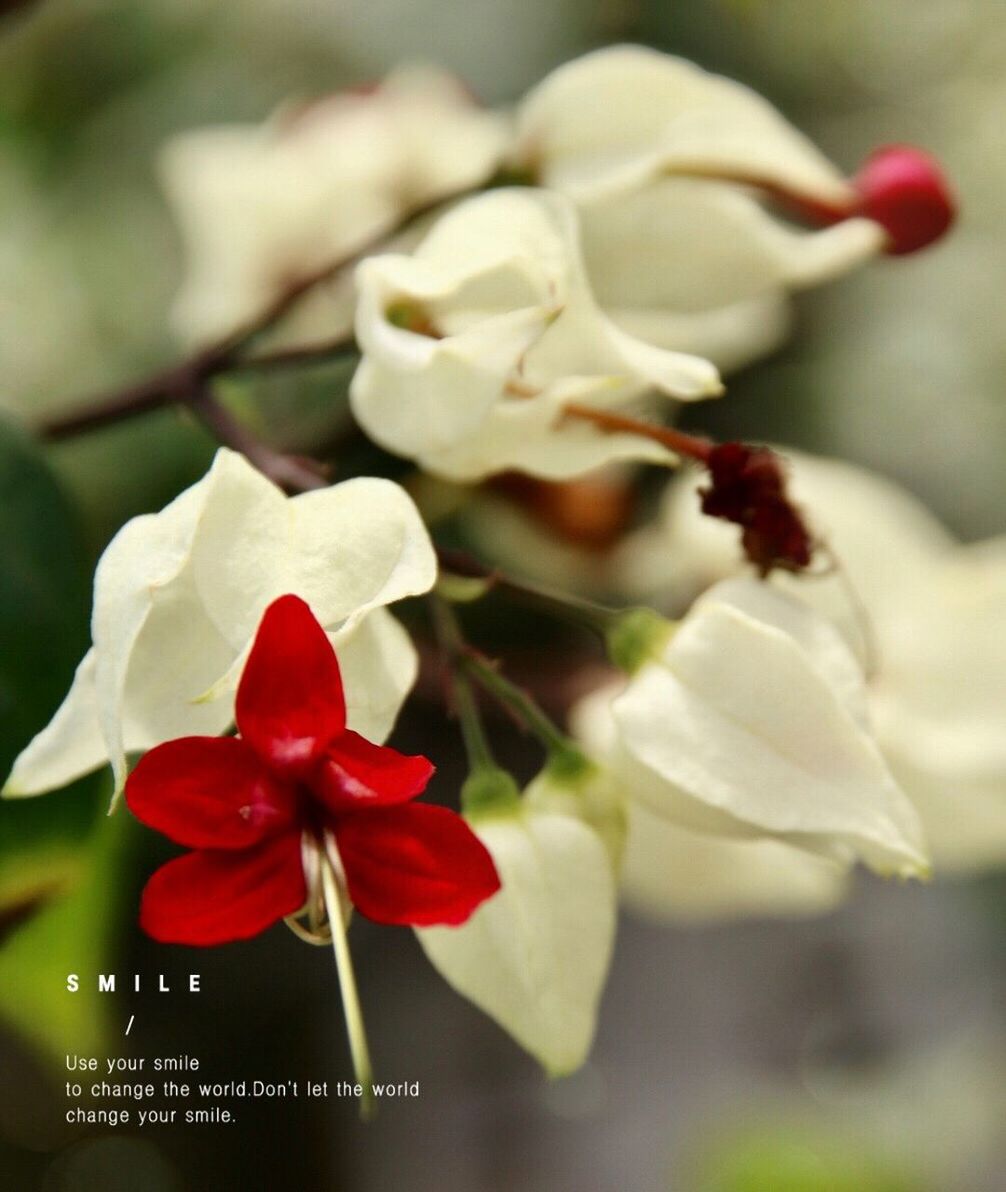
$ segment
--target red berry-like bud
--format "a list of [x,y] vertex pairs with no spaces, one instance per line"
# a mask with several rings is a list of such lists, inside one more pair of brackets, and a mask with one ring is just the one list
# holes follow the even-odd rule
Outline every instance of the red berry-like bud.
[[906,145],[891,145],[874,150],[852,182],[862,198],[856,213],[878,222],[888,233],[890,244],[887,251],[893,255],[907,254],[928,246],[946,232],[956,216],[956,204],[947,180],[936,160],[921,149]]

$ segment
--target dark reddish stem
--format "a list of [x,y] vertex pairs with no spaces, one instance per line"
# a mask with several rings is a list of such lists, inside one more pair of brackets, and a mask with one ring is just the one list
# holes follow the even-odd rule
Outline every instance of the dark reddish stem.
[[744,174],[709,168],[688,169],[687,176],[731,183],[759,190],[769,198],[811,224],[827,226],[840,222],[855,214],[856,203],[853,199],[847,204],[828,203],[816,197],[784,188],[778,181],[753,174]]
[[568,403],[563,407],[564,415],[592,423],[607,433],[631,433],[647,438],[660,444],[673,452],[704,464],[708,463],[712,451],[716,445],[712,439],[691,435],[674,428],[657,425],[629,416],[576,403]]
[[742,547],[749,561],[764,575],[777,568],[796,571],[805,569],[812,561],[815,543],[801,513],[788,496],[785,470],[781,459],[771,450],[735,442],[721,443],[624,415],[571,403],[564,407],[565,414],[591,423],[606,433],[631,433],[654,441],[676,453],[699,462],[707,471],[711,484],[699,493],[703,513],[740,526]]
[[324,466],[314,459],[282,453],[264,443],[235,418],[213,395],[204,382],[186,400],[186,404],[220,443],[242,453],[255,467],[276,484],[288,492],[301,493],[325,487],[330,483],[330,477]]

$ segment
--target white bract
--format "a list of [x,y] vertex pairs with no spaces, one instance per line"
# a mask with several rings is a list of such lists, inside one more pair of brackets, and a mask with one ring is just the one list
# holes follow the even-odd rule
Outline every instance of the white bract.
[[532,189],[507,189],[466,200],[440,219],[412,255],[391,254],[368,258],[358,268],[357,338],[364,356],[350,390],[353,409],[364,430],[381,445],[451,479],[474,480],[511,467],[546,478],[568,478],[618,458],[669,460],[667,450],[634,434],[606,434],[585,422],[562,417],[564,404],[574,401],[610,410],[636,405],[644,394],[653,390],[685,401],[719,394],[721,387],[714,366],[696,357],[657,349],[620,331],[597,306],[582,266],[574,207],[563,197]]
[[469,817],[471,826],[492,855],[502,888],[461,926],[418,929],[416,934],[430,961],[451,986],[495,1020],[553,1076],[566,1075],[583,1065],[595,1034],[598,1004],[611,958],[616,922],[615,880],[605,842],[580,817],[537,807],[531,802],[506,813]]
[[569,195],[580,212],[586,267],[599,302],[623,329],[652,343],[706,356],[725,369],[736,367],[775,347],[789,323],[789,293],[840,276],[882,250],[886,237],[877,224],[865,219],[846,219],[822,231],[803,231],[781,220],[743,181],[841,211],[851,207],[857,196],[838,170],[764,99],[746,86],[707,72],[684,60],[635,45],[598,50],[557,69],[528,94],[518,110],[516,162],[542,185]]
[[[699,920],[769,915],[811,915],[830,910],[842,900],[847,890],[847,870],[841,865],[775,839],[736,840],[685,828],[655,813],[634,796],[631,772],[620,786],[628,827],[620,874],[621,892],[629,905],[645,913],[666,919]],[[610,702],[623,685],[616,681],[581,699],[570,713],[574,734],[609,771],[609,782],[618,782],[617,733]]]
[[642,665],[611,705],[617,733],[614,764],[621,779],[651,812],[686,827],[741,838],[771,836],[849,864],[858,858],[881,873],[924,874],[928,860],[918,816],[888,770],[866,723],[866,694],[860,667],[838,630],[812,610],[762,582],[742,579],[721,582],[694,605],[661,653]]
[[[412,209],[483,182],[497,166],[506,143],[507,123],[502,117],[478,107],[459,81],[449,74],[425,68],[397,70],[376,89],[344,92],[299,107],[288,105],[262,125],[229,125],[190,131],[174,137],[162,151],[162,179],[186,246],[187,273],[175,306],[175,321],[181,336],[190,341],[213,340],[257,317],[287,286],[348,256],[401,221]],[[318,321],[334,312],[322,303]]]
[[70,692],[48,726],[21,752],[3,793],[8,796],[37,794],[62,786],[111,760],[118,791],[126,777],[126,755],[186,734],[220,734],[233,720],[233,692],[247,651],[266,607],[281,594],[301,595],[335,643],[344,678],[349,726],[376,741],[385,739],[416,673],[416,655],[407,633],[384,606],[432,588],[437,566],[427,532],[411,499],[391,481],[363,477],[289,499],[240,455],[220,448],[208,474],[158,513],[134,518],[123,527],[102,554],[95,576],[91,648],[79,666]]
[[[1006,854],[1006,535],[963,547],[919,502],[892,483],[853,465],[786,452],[792,470],[792,493],[836,556],[841,572],[829,579],[785,580],[788,591],[829,614],[870,664],[869,707],[876,737],[892,770],[919,810],[938,870],[966,870],[1004,863]],[[658,526],[642,532],[625,550],[621,560],[636,596],[681,595],[737,570],[736,533],[699,515],[693,474],[669,487]],[[855,608],[849,586],[863,606]]]

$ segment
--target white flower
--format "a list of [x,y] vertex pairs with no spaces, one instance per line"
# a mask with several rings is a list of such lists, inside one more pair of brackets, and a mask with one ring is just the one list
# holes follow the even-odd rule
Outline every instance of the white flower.
[[[161,161],[163,182],[186,244],[187,274],[175,308],[175,324],[186,341],[211,341],[254,319],[290,284],[346,257],[402,220],[410,210],[484,181],[494,170],[506,145],[506,120],[477,106],[455,77],[425,67],[398,70],[372,91],[344,92],[303,106],[283,108],[264,124],[219,126],[179,134],[165,147]],[[334,315],[322,296],[318,323]]]
[[501,881],[501,890],[460,927],[436,927],[416,930],[420,943],[435,968],[459,992],[489,1015],[554,1076],[569,1074],[585,1061],[595,1034],[598,1004],[610,962],[616,923],[615,880],[608,851],[600,836],[580,817],[555,810],[547,794],[543,807],[531,789],[525,799],[509,808],[465,817],[491,854]]
[[[872,655],[869,703],[875,734],[890,767],[920,812],[938,871],[969,870],[1006,861],[1006,733],[1002,730],[1006,683],[1006,536],[962,547],[916,499],[888,481],[855,466],[788,452],[794,497],[835,554],[842,572],[864,607],[858,615],[841,574],[826,580],[787,581],[787,590],[830,614],[859,652]],[[641,533],[621,556],[637,597],[673,589],[678,596],[737,570],[736,533],[699,515],[693,475],[669,486],[659,526]]]
[[345,683],[349,726],[378,742],[386,737],[416,673],[416,654],[403,628],[384,607],[394,601],[429,590],[435,579],[436,561],[426,530],[411,500],[397,485],[383,479],[359,478],[289,499],[240,455],[221,448],[208,474],[159,513],[135,518],[125,524],[103,553],[95,573],[92,642],[62,707],[16,761],[4,795],[28,795],[51,791],[111,760],[118,791],[126,776],[126,755],[187,734],[219,734],[232,722],[232,693],[247,651],[265,608],[279,595],[293,592],[306,600],[337,648]]
[[[763,915],[813,915],[832,909],[847,894],[847,870],[835,862],[774,839],[735,840],[682,827],[655,813],[633,796],[632,778],[618,788],[623,795],[628,828],[620,874],[621,889],[626,902],[639,911],[662,918],[688,921]],[[612,697],[622,686],[616,681],[581,699],[570,712],[574,734],[609,771],[609,783],[617,783],[617,732],[611,710]]]
[[890,774],[866,724],[866,692],[859,666],[837,629],[810,608],[763,583],[742,579],[721,582],[695,604],[659,655],[643,664],[611,706],[617,733],[614,768],[639,801],[656,814],[687,827],[740,838],[771,836],[848,863],[858,858],[881,873],[916,874],[926,871],[927,861],[918,815]]
[[828,209],[851,209],[858,196],[833,165],[762,97],[739,83],[707,73],[687,61],[635,45],[598,50],[557,69],[527,96],[519,109],[516,160],[541,184],[572,197],[581,216],[586,267],[599,302],[623,329],[652,343],[709,357],[724,369],[737,367],[773,348],[785,334],[789,319],[788,293],[840,276],[883,249],[886,236],[878,224],[866,219],[846,219],[823,231],[801,231],[774,216],[743,183],[744,179]]
[[463,202],[439,220],[412,256],[387,255],[368,258],[358,267],[357,337],[364,355],[350,392],[354,413],[369,435],[388,449],[417,460],[429,470],[454,479],[474,480],[510,467],[548,478],[570,477],[617,458],[669,459],[664,448],[633,435],[608,435],[583,422],[562,418],[564,404],[575,401],[613,409],[634,403],[650,389],[684,400],[711,396],[721,391],[716,371],[707,361],[652,347],[621,332],[596,306],[582,267],[574,208],[567,200],[542,190],[498,190]]

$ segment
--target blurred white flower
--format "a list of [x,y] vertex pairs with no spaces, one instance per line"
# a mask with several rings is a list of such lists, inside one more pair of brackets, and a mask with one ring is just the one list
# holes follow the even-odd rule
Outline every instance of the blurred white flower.
[[7,796],[32,795],[55,789],[111,760],[118,791],[126,777],[126,755],[189,734],[220,734],[234,718],[232,696],[243,660],[266,607],[281,594],[294,593],[306,600],[337,648],[345,686],[349,727],[378,742],[386,737],[416,673],[416,653],[404,629],[384,607],[394,601],[431,589],[437,563],[425,528],[410,498],[391,481],[364,477],[288,499],[240,455],[221,448],[209,473],[160,512],[127,521],[106,549],[95,572],[92,642],[61,709],[18,757],[3,793]]
[[547,795],[534,797],[531,788],[523,800],[514,800],[511,806],[465,817],[491,854],[501,881],[501,890],[461,926],[418,929],[416,933],[429,960],[450,985],[494,1019],[553,1076],[566,1075],[583,1065],[595,1035],[598,1004],[611,959],[616,923],[616,885],[609,854],[600,836],[578,815],[559,812]]
[[[409,212],[429,202],[483,182],[497,166],[506,144],[507,122],[503,117],[478,107],[458,79],[437,69],[414,67],[397,70],[374,89],[342,92],[300,107],[286,106],[263,124],[210,127],[179,134],[164,147],[161,164],[163,183],[185,241],[187,272],[173,312],[178,332],[188,341],[211,341],[253,320],[288,286],[347,256],[399,223]],[[324,305],[320,316],[333,317],[333,309]]]
[[[769,915],[815,915],[831,909],[846,896],[849,872],[843,865],[774,839],[735,840],[680,826],[651,811],[641,800],[632,797],[632,779],[623,786],[627,833],[620,873],[621,890],[627,904],[642,912],[665,919],[700,920]],[[605,767],[611,767],[616,757],[617,731],[610,704],[623,684],[616,681],[593,692],[578,702],[569,714],[574,735]],[[616,783],[615,771],[609,771],[609,783]]]
[[[586,267],[599,302],[623,329],[654,344],[706,356],[725,369],[737,367],[773,348],[784,336],[789,322],[789,293],[839,276],[885,249],[886,232],[872,219],[840,217],[855,210],[861,196],[830,162],[762,97],[742,84],[709,73],[684,60],[636,45],[602,49],[560,67],[529,93],[519,108],[515,161],[541,184],[570,196],[580,212]],[[770,212],[747,182],[838,220],[820,232],[799,230]]]
[[808,607],[761,581],[738,579],[721,582],[695,603],[662,650],[639,668],[610,706],[617,734],[610,763],[625,788],[653,813],[685,827],[738,838],[774,837],[847,864],[859,859],[882,874],[916,875],[927,872],[927,855],[918,816],[888,770],[867,725],[865,687],[859,664],[836,628]]
[[567,478],[618,458],[671,459],[665,448],[630,434],[610,434],[562,416],[564,404],[575,401],[608,409],[634,404],[650,389],[685,400],[708,397],[721,392],[716,369],[703,359],[655,348],[620,331],[596,305],[582,266],[574,207],[563,197],[533,189],[505,189],[464,201],[440,219],[412,255],[371,256],[358,267],[357,338],[364,356],[351,388],[352,407],[363,428],[382,446],[416,460],[429,470],[454,479],[473,480],[509,468],[548,478]]
[[[873,655],[868,695],[875,734],[890,767],[920,812],[938,871],[969,870],[1006,861],[1006,733],[1004,729],[1006,678],[1006,535],[964,547],[918,501],[892,483],[855,466],[788,452],[794,497],[837,557],[841,573],[825,579],[778,579],[788,591],[827,613],[856,648]],[[616,563],[634,597],[685,596],[739,569],[735,533],[699,514],[693,473],[669,486],[658,526],[640,532],[624,547]],[[860,615],[852,605],[843,574],[864,607]]]

